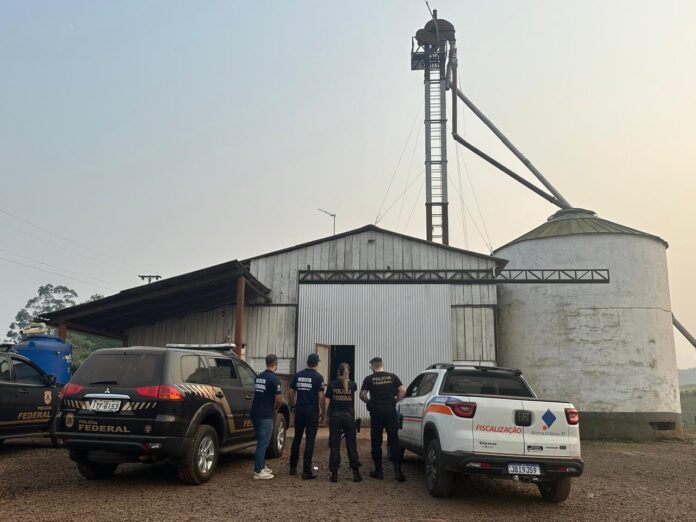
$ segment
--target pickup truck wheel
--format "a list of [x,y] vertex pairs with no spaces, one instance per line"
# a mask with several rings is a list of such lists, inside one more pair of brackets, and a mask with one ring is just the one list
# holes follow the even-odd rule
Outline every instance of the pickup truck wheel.
[[564,477],[548,482],[539,483],[538,486],[542,497],[545,501],[553,503],[559,503],[565,501],[569,495],[571,487],[571,477]]
[[428,444],[425,456],[425,472],[427,489],[433,497],[446,497],[451,494],[453,479],[453,473],[444,468],[440,444],[437,438],[433,438]]
[[266,457],[270,459],[282,457],[284,451],[286,440],[286,433],[287,429],[284,415],[280,413],[276,413],[274,420],[273,429],[270,442],[266,452]]
[[177,466],[177,470],[180,480],[188,484],[199,485],[208,481],[214,472],[218,463],[219,449],[219,443],[216,431],[210,425],[200,425],[196,430],[183,462]]
[[90,480],[94,480],[110,478],[114,474],[119,464],[107,463],[96,463],[88,461],[78,461],[77,466],[78,470],[82,476]]

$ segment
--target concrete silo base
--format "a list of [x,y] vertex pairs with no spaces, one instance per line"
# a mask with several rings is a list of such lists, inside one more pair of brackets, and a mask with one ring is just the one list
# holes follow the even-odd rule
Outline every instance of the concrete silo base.
[[684,437],[681,414],[665,412],[581,412],[580,430],[582,439],[622,439],[645,440],[680,439]]

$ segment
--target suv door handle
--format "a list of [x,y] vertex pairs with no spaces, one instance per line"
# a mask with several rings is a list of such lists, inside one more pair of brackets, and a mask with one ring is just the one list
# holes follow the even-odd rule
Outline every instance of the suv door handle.
[[245,397],[246,400],[252,400],[253,396],[251,394],[247,394]]
[[220,391],[219,390],[216,394],[216,396],[217,398],[222,399],[224,397],[224,393]]
[[17,393],[25,395],[29,393],[28,392],[26,389],[19,389],[18,388]]

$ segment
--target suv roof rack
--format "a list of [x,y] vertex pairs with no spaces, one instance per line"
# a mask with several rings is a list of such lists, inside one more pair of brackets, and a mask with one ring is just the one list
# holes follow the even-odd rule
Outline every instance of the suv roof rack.
[[473,368],[480,371],[496,371],[504,373],[509,373],[515,375],[521,375],[522,373],[520,369],[494,366],[476,365],[463,364],[457,365],[453,363],[436,363],[427,367],[426,369],[443,369],[450,371],[459,368]]
[[427,367],[426,369],[430,370],[431,369],[443,369],[450,370],[455,368],[456,366],[452,363],[436,363]]
[[182,344],[170,343],[165,346],[167,348],[186,349],[191,350],[214,351],[225,353],[233,353],[236,347],[235,343],[202,344]]

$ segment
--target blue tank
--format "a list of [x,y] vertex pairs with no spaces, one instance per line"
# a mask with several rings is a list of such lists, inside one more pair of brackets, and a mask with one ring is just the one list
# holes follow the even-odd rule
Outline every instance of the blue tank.
[[55,375],[57,383],[61,384],[65,384],[71,379],[71,369],[72,345],[66,342],[59,337],[47,335],[34,335],[24,339],[13,347],[14,351],[28,358],[38,366],[46,373]]

